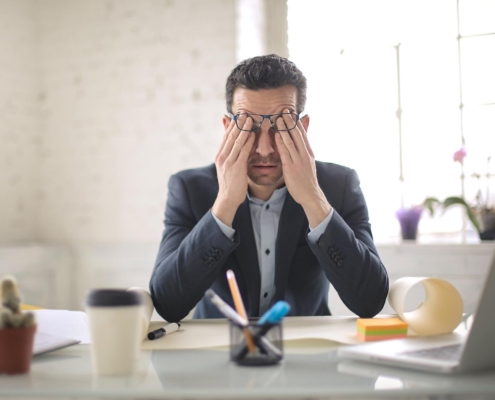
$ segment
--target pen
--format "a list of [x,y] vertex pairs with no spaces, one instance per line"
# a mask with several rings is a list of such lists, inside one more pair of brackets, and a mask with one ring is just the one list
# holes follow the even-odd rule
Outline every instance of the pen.
[[148,339],[151,340],[157,339],[163,336],[168,335],[179,330],[181,324],[177,323],[171,323],[163,327],[158,329],[151,332],[147,335]]
[[[239,291],[234,272],[232,270],[228,270],[226,274],[229,285],[232,295],[237,313],[246,320],[248,320],[247,314]],[[254,354],[255,348],[253,340],[251,334],[248,329],[244,328],[244,333],[249,352]]]
[[235,323],[241,326],[248,326],[248,320],[243,318],[232,308],[217,295],[212,289],[208,289],[205,293],[206,295],[224,316]]
[[263,325],[267,323],[271,324],[275,324],[280,322],[285,315],[290,311],[290,305],[286,302],[281,300],[276,303],[267,311],[263,315],[258,321],[258,325]]

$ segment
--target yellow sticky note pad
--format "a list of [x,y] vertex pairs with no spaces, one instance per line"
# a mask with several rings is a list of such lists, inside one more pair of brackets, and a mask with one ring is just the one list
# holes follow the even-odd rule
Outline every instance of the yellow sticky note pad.
[[364,341],[375,341],[380,340],[402,338],[407,337],[408,324],[397,318],[373,318],[369,319],[357,319],[357,334],[358,338]]

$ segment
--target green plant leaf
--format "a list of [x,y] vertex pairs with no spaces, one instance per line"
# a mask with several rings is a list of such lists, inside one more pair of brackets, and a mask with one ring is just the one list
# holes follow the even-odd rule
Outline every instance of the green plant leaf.
[[435,216],[434,215],[436,205],[437,206],[441,203],[437,198],[431,197],[429,197],[424,200],[423,205],[429,212],[431,217]]
[[445,199],[442,204],[443,208],[446,209],[452,206],[453,205],[462,205],[465,209],[467,215],[469,219],[478,232],[479,234],[480,232],[480,227],[475,215],[474,214],[471,207],[470,207],[462,197],[452,196]]

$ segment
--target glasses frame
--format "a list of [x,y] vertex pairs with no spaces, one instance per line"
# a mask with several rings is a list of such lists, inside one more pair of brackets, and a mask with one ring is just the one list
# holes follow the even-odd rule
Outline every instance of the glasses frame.
[[[231,113],[228,113],[228,116],[235,121],[237,128],[242,131],[255,132],[259,131],[265,119],[268,120],[272,128],[276,131],[283,131],[288,132],[296,128],[298,122],[302,113],[288,112],[282,112],[282,113],[263,115],[262,114],[246,113],[248,117],[253,116],[263,117],[262,118],[261,122],[259,122],[258,126],[249,130],[243,129],[239,127],[238,122],[238,117],[240,113],[235,114]],[[271,121],[270,117],[276,116],[280,116],[285,115],[290,115],[294,114],[296,117],[295,126],[289,129],[278,129],[276,125]],[[255,122],[254,120],[253,118],[253,122]]]

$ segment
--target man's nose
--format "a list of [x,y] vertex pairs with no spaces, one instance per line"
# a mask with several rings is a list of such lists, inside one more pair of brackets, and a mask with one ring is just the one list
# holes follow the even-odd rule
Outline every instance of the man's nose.
[[257,141],[256,152],[262,156],[267,156],[275,152],[274,133],[270,123],[268,120],[265,120],[257,133]]

